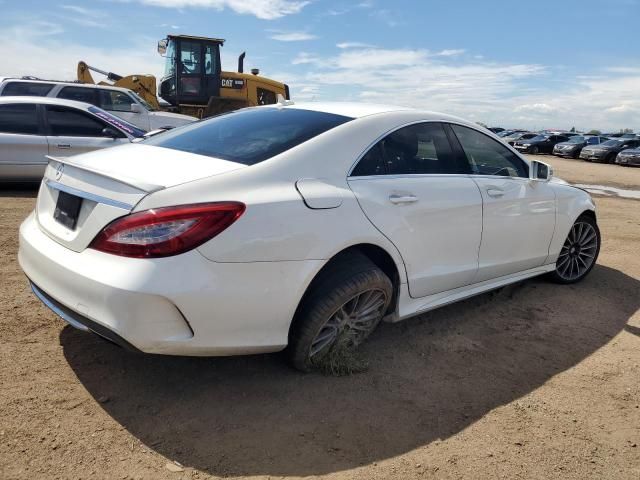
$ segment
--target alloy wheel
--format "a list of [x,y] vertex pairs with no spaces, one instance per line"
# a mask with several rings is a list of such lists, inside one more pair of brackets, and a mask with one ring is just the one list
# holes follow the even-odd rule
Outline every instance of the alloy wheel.
[[318,357],[320,353],[326,353],[330,347],[339,342],[345,342],[345,347],[357,347],[374,330],[383,314],[383,310],[387,304],[387,295],[383,290],[373,289],[359,293],[350,299],[334,312],[319,330],[310,347],[309,358],[313,359]]
[[572,227],[570,232],[561,250],[556,266],[556,273],[563,279],[569,281],[575,280],[586,274],[594,263],[598,248],[598,237],[595,228],[590,224],[586,222],[576,222]]

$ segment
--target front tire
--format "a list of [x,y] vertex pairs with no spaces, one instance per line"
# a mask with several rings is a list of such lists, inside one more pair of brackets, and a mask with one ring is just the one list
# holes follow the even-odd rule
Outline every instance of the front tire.
[[599,229],[594,218],[588,215],[581,215],[573,225],[562,248],[556,264],[556,269],[550,273],[550,278],[557,283],[566,284],[570,284],[578,282],[585,278],[595,265],[598,257],[601,243],[601,237]]
[[287,351],[290,362],[297,369],[306,372],[322,368],[324,364],[330,363],[333,355],[350,356],[375,329],[386,312],[391,301],[393,289],[390,279],[364,255],[356,253],[336,259],[322,271],[314,281],[305,295],[293,321]]
[[540,147],[535,146],[531,147],[531,154],[535,154],[534,155],[539,153],[539,148]]
[[615,163],[616,158],[616,154],[611,154],[607,157],[606,162],[606,163],[613,164]]

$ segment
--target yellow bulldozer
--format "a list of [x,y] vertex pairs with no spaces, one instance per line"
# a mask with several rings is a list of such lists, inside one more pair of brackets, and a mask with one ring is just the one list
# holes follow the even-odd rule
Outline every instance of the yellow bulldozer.
[[[183,35],[170,35],[158,42],[158,51],[165,59],[165,70],[159,85],[159,95],[168,105],[167,110],[202,118],[245,107],[277,103],[279,94],[287,100],[291,98],[288,85],[260,76],[258,69],[252,69],[251,74],[244,73],[244,64],[245,52],[239,56],[237,72],[221,71],[220,50],[225,40],[221,39]],[[81,61],[78,65],[77,74],[79,82],[95,84],[91,71],[105,75],[107,80],[98,83],[131,89],[155,108],[164,108],[158,101],[157,81],[153,75],[143,74],[136,74],[124,76],[101,70]]]

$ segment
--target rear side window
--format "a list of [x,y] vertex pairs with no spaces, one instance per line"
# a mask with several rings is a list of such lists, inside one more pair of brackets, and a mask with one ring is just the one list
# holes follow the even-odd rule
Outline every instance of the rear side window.
[[521,159],[502,144],[486,135],[470,128],[452,124],[451,126],[465,153],[471,168],[472,174],[481,175],[490,175],[520,177],[528,177],[528,169],[525,163]]
[[81,111],[65,107],[53,106],[47,106],[47,117],[52,136],[96,137],[104,137],[102,130],[107,126],[88,114]]
[[468,165],[464,162],[458,162],[453,154],[445,131],[442,124],[434,122],[426,122],[405,127],[391,133],[375,145],[360,161],[350,176],[425,174],[455,174],[468,173]]
[[75,87],[63,87],[56,97],[60,98],[93,104],[96,104],[95,89],[91,88]]
[[328,113],[290,108],[253,108],[228,113],[170,131],[156,137],[152,137],[145,141],[146,144],[218,158],[248,165],[252,165],[271,158],[348,121],[353,118]]
[[52,84],[24,82],[8,82],[2,92],[2,96],[45,96],[50,92],[54,85]]
[[0,133],[27,134],[38,134],[38,124],[35,104],[6,104],[0,106]]

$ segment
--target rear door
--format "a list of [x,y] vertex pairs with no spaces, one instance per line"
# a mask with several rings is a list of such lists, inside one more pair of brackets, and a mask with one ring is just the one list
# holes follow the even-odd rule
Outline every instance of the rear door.
[[480,282],[534,268],[544,264],[548,256],[549,247],[555,227],[556,203],[554,189],[546,182],[530,180],[528,166],[523,160],[501,143],[477,130],[462,125],[451,125],[471,167],[471,177],[481,191],[483,203],[482,245],[480,249],[478,274],[473,283]]
[[46,156],[48,152],[46,137],[42,133],[39,123],[36,104],[18,103],[14,104],[0,104],[0,180],[33,180],[42,178],[47,162]]
[[406,266],[410,295],[415,298],[434,294],[470,284],[477,273],[482,226],[482,198],[476,184],[468,175],[468,165],[462,158],[453,155],[448,136],[441,123],[425,122],[407,126],[387,135],[365,154],[350,174],[348,182],[366,216],[398,249]]
[[119,137],[114,139],[104,132],[105,127],[115,131],[113,127],[98,119],[86,112],[75,108],[55,105],[46,105],[46,114],[45,118],[48,131],[47,139],[49,155],[60,157],[67,157],[99,149],[118,145],[124,143],[128,143],[128,139],[124,133],[116,131]]

